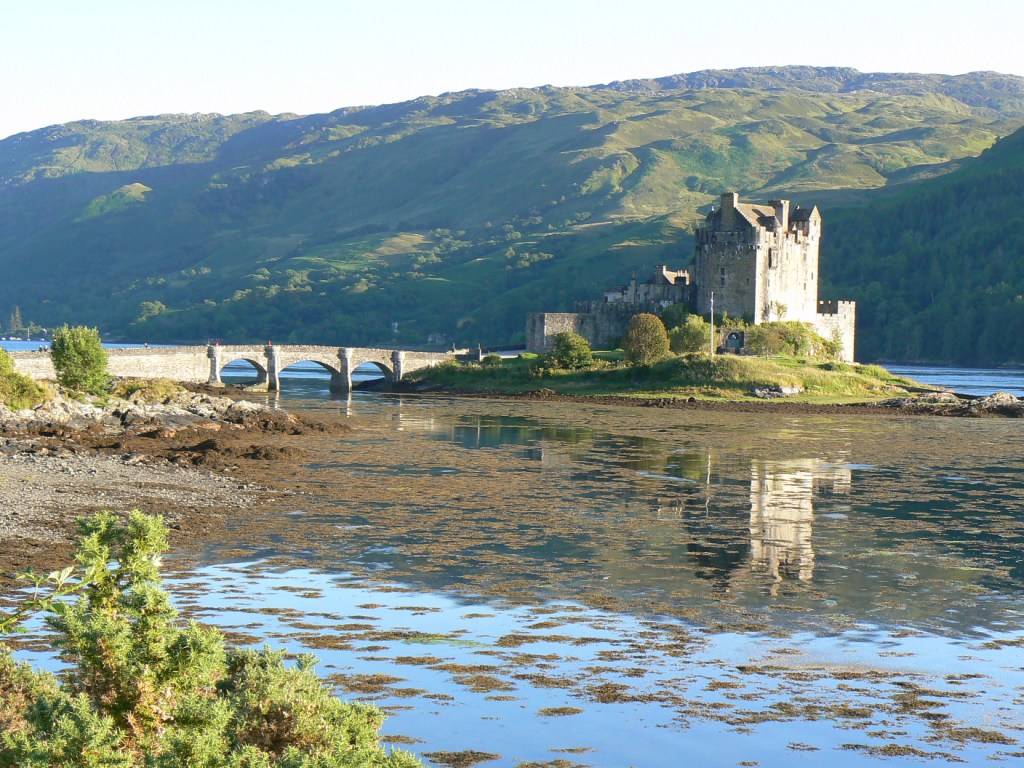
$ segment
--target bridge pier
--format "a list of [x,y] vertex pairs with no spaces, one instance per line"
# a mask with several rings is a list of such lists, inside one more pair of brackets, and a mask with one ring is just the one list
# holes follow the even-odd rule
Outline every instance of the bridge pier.
[[402,380],[404,374],[405,356],[405,352],[402,350],[392,351],[391,357],[393,365],[392,385],[396,384]]
[[223,384],[220,373],[221,369],[221,349],[219,345],[211,345],[207,344],[207,356],[210,362],[209,367],[209,375],[207,383],[211,385],[222,386]]
[[267,345],[264,349],[266,360],[266,373],[264,378],[267,391],[276,392],[280,391],[280,368],[277,347],[276,349],[269,341]]
[[352,388],[352,379],[354,352],[353,348],[347,347],[345,348],[340,348],[338,353],[339,363],[339,371],[336,375],[332,373],[330,387],[331,391],[340,392],[351,392]]

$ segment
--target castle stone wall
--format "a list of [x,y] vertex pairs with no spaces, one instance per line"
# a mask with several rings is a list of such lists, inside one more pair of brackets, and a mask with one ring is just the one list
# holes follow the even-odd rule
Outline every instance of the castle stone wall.
[[845,362],[853,362],[855,358],[855,335],[856,303],[848,301],[820,301],[818,305],[818,311],[813,324],[818,334],[826,339],[837,338],[843,346],[839,358]]
[[592,323],[587,320],[587,316],[581,313],[530,313],[527,318],[527,343],[526,348],[528,352],[540,354],[548,350],[552,345],[556,335],[563,332],[575,332],[590,340]]

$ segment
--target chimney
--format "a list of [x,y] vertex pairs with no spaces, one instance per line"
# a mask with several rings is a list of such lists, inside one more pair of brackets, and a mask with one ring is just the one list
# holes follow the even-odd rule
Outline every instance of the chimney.
[[775,212],[775,216],[779,223],[780,227],[783,232],[788,231],[789,227],[789,218],[790,200],[771,200],[770,203],[773,207]]

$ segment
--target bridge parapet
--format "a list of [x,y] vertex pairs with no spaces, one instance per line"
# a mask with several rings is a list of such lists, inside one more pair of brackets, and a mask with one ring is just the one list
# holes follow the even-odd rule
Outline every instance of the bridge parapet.
[[[112,376],[123,378],[165,378],[179,382],[222,384],[221,373],[226,364],[244,359],[257,369],[256,387],[275,391],[280,389],[280,373],[295,363],[307,361],[317,363],[331,374],[331,389],[348,392],[352,386],[352,374],[358,367],[367,363],[374,364],[392,383],[401,381],[406,374],[427,367],[432,367],[465,352],[424,352],[405,350],[307,345],[218,345],[107,349],[108,370]],[[55,372],[49,352],[11,352],[17,371],[39,379],[55,379]]]

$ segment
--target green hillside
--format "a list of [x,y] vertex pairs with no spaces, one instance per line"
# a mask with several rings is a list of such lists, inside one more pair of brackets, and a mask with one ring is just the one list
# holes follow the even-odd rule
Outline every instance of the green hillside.
[[1024,176],[1024,133],[1021,129],[954,173],[887,193],[876,194],[865,204],[829,210],[822,248],[822,276],[831,283],[829,293],[858,299],[858,355],[864,359],[915,360],[976,364],[1024,363]]
[[527,310],[564,309],[658,263],[687,264],[693,247],[688,231],[701,208],[726,189],[759,199],[782,195],[834,204],[860,200],[870,190],[943,175],[1024,124],[1024,79],[987,72],[961,76],[864,74],[847,69],[792,67],[701,73],[591,87],[471,91],[376,107],[342,109],[326,115],[168,115],[115,122],[80,121],[0,140],[0,318],[18,304],[24,317],[46,325],[68,322],[96,324],[120,336],[153,341],[164,339],[242,341],[264,339],[354,344],[396,342],[414,345],[442,335],[448,342],[494,344],[521,341]]

